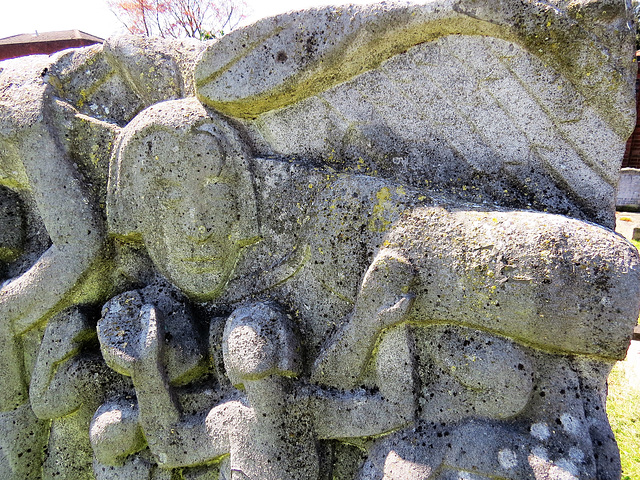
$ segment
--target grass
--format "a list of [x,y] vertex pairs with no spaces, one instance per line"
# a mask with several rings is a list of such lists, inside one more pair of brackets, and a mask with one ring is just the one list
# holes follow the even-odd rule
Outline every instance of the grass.
[[622,466],[622,480],[640,480],[640,381],[635,383],[635,387],[630,384],[625,374],[623,362],[618,362],[609,376],[609,387],[607,403],[607,413],[620,450]]
[[[640,480],[640,379],[632,384],[626,376],[624,362],[618,362],[610,374],[608,381],[609,386],[607,402],[607,414],[620,450],[622,466],[622,473],[621,480]],[[632,244],[640,250],[640,241],[631,240]],[[625,216],[619,220],[627,220]]]

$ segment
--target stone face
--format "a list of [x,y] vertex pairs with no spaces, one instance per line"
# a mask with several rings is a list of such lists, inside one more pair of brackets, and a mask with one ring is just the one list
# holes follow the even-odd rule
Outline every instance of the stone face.
[[267,18],[213,42],[173,41],[126,36],[109,39],[104,45],[0,63],[0,271],[4,283],[0,292],[0,412],[0,478],[12,479],[245,479],[280,480],[619,479],[619,452],[605,413],[606,379],[612,364],[625,355],[640,308],[640,260],[634,247],[612,232],[618,172],[625,140],[635,123],[633,38],[627,6],[621,1],[536,2],[456,0],[321,8]]

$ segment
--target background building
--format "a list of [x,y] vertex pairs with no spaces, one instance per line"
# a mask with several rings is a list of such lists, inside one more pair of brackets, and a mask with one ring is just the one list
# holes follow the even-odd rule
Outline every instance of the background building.
[[0,39],[0,60],[2,60],[24,56],[38,54],[51,54],[65,49],[86,46],[98,43],[103,43],[103,39],[78,30],[67,30],[63,31],[59,31],[28,34],[21,34]]

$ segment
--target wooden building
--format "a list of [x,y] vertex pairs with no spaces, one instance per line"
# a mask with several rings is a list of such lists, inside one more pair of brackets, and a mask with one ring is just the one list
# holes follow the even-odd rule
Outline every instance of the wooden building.
[[[625,153],[623,159],[622,168],[640,168],[640,124],[637,122],[634,130],[626,145]],[[640,90],[640,72],[639,70],[636,80],[636,101],[637,118],[640,118],[640,104],[639,100]],[[640,49],[636,53],[636,61],[640,61]]]
[[38,54],[51,54],[69,48],[81,47],[103,42],[105,40],[78,30],[67,30],[65,31],[59,31],[28,34],[21,34],[0,39],[0,60],[2,60],[24,56]]

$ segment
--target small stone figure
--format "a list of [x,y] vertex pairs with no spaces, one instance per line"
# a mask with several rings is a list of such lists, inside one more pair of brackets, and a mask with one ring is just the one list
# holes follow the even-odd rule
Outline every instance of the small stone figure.
[[61,479],[81,479],[92,478],[93,468],[93,454],[89,438],[89,424],[97,407],[115,392],[121,391],[127,387],[125,378],[108,368],[99,352],[95,328],[87,313],[74,306],[50,319],[41,343],[30,384],[31,407],[39,419],[51,421],[47,451],[43,466],[42,480]]
[[[132,373],[132,364],[139,355],[141,329],[140,316],[144,306],[153,305],[154,309],[164,317],[163,327],[166,340],[162,354],[162,363],[171,386],[181,387],[207,376],[204,342],[191,310],[180,291],[165,282],[117,295],[104,305],[97,329],[102,353],[109,366],[128,380]],[[91,425],[90,434],[94,452],[94,471],[98,479],[140,478],[145,480],[162,478],[149,451],[138,419],[139,410],[133,387],[129,383],[129,387],[116,391],[95,411]],[[213,401],[207,391],[199,390],[196,396],[196,405],[201,405],[198,401],[208,405]],[[194,398],[194,392],[188,392],[187,397]]]
[[[413,416],[412,369],[409,364],[395,370],[394,376],[386,376],[378,393],[359,388],[351,391],[327,390],[305,383],[299,377],[301,348],[290,319],[270,304],[257,303],[238,307],[227,320],[223,338],[224,367],[231,381],[239,389],[230,391],[227,397],[204,415],[184,416],[168,382],[162,358],[164,325],[153,306],[144,306],[140,316],[143,327],[138,346],[139,356],[130,366],[139,406],[139,420],[152,452],[164,468],[199,465],[221,460],[229,454],[227,478],[276,480],[285,479],[318,480],[321,468],[317,442],[321,439],[373,436],[388,433],[409,423]],[[406,338],[399,334],[392,344],[394,349],[407,347]]]

